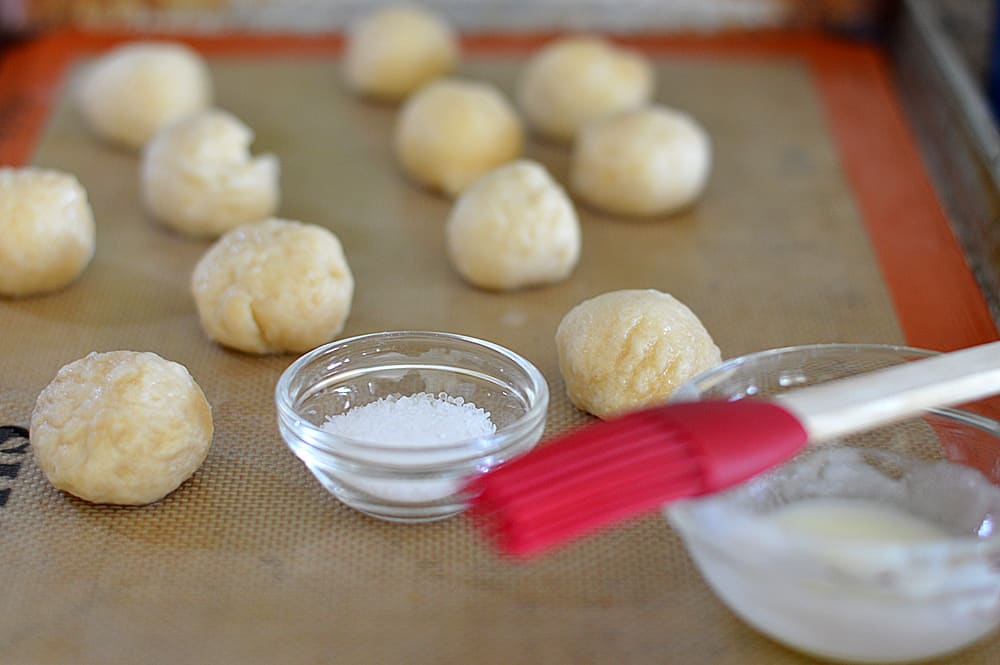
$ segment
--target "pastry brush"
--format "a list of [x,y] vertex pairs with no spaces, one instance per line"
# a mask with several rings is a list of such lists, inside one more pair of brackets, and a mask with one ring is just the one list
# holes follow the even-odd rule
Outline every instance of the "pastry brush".
[[531,556],[599,529],[658,508],[674,500],[717,492],[750,478],[791,458],[810,442],[828,440],[905,419],[929,409],[962,403],[1000,393],[1000,341],[786,392],[771,398],[670,403],[640,410],[574,430],[473,479],[466,485],[472,517],[502,552],[517,556]]

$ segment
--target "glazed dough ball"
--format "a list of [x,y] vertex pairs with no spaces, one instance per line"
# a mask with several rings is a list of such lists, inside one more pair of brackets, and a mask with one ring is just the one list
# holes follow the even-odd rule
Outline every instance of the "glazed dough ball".
[[290,220],[271,219],[241,226],[221,237],[205,254],[195,267],[191,280],[192,291],[202,327],[207,335],[221,344],[249,353],[302,352],[332,340],[342,329],[350,310],[354,282],[339,241],[333,233],[322,227]]
[[141,170],[142,195],[147,210],[163,224],[188,235],[203,237],[215,237],[243,223],[260,221],[274,214],[279,201],[279,161],[274,155],[251,156],[249,147],[253,140],[252,130],[232,114],[221,110],[206,110],[190,116],[159,132],[143,151]]
[[421,8],[412,6],[394,6],[373,12],[351,28],[348,35],[345,53],[344,69],[348,83],[359,93],[390,101],[400,100],[430,81],[451,71],[459,59],[459,46],[451,27],[441,18]]
[[539,163],[523,160],[502,166],[477,180],[460,195],[452,210],[446,226],[447,251],[453,266],[470,283],[487,289],[507,290],[559,281],[566,278],[577,263],[580,250],[580,227],[573,205],[563,190]]
[[85,190],[74,176],[52,170],[28,167],[24,168],[0,168],[0,296],[25,296],[57,290],[74,281],[87,267],[95,251],[95,223]]
[[582,302],[567,313],[557,327],[556,342],[559,364],[570,400],[579,408],[602,418],[664,401],[686,380],[721,363],[720,351],[696,315],[687,307],[669,294],[650,289],[612,291]]
[[455,79],[440,79],[422,88],[408,99],[401,111],[396,130],[395,145],[398,159],[404,171],[416,181],[455,196],[480,175],[520,156],[523,144],[523,130],[518,116],[499,90],[491,84]]
[[211,411],[204,395],[184,366],[148,352],[114,351],[90,354],[63,367],[38,396],[30,423],[30,442],[38,465],[53,486],[91,502],[140,506],[157,501],[176,489],[200,467],[208,452],[214,432]]
[[638,53],[618,47],[604,40],[591,37],[573,37],[558,40],[543,49],[528,62],[518,81],[517,99],[529,125],[540,134],[554,140],[569,141],[589,121],[622,111],[635,109],[646,104],[651,98],[654,82],[653,71],[648,61]]
[[615,214],[643,217],[671,213],[693,203],[701,193],[707,181],[711,161],[709,136],[690,116],[664,107],[650,107],[607,117],[588,124],[578,136],[571,159],[570,188],[582,200],[596,207]]
[[189,114],[211,105],[212,87],[210,75],[204,61],[195,51],[181,44],[165,42],[133,42],[117,48],[98,58],[82,77],[77,92],[78,105],[84,119],[95,133],[112,142],[136,149],[141,147],[160,129]]

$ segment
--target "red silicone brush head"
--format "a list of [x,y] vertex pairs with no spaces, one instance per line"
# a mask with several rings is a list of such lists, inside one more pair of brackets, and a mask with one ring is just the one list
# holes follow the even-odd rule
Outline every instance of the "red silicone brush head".
[[709,401],[667,405],[639,411],[573,431],[471,481],[466,489],[472,497],[471,515],[502,551],[515,556],[531,556],[611,524],[645,513],[673,500],[710,493],[739,483],[792,457],[807,442],[806,432],[793,415],[773,403],[751,400],[729,402]]

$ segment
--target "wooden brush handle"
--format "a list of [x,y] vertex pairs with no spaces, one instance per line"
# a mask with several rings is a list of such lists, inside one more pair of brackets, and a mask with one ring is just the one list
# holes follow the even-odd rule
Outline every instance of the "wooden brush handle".
[[910,417],[930,408],[954,405],[1000,393],[1000,341],[939,355],[788,392],[774,397],[777,402],[796,416],[812,440],[828,439],[862,431]]

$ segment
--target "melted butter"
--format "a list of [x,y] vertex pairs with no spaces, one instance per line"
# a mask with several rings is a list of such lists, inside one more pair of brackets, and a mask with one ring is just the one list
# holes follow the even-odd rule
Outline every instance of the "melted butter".
[[948,538],[949,534],[935,524],[892,506],[870,500],[826,497],[809,499],[787,504],[767,516],[769,520],[790,532],[812,537],[843,542],[872,543],[916,543],[933,541]]

